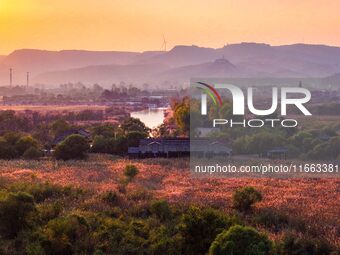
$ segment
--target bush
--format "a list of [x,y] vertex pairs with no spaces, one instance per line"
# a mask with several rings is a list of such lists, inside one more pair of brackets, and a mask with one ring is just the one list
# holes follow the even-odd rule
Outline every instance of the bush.
[[142,132],[132,131],[133,132],[128,132],[125,137],[126,137],[127,148],[128,147],[138,146],[140,140],[146,138],[148,136],[147,133]]
[[30,194],[23,192],[12,193],[12,192],[5,195],[0,201],[0,232],[2,236],[11,238],[17,235],[19,231],[27,227],[29,220],[29,216],[35,209],[34,200]]
[[206,209],[202,209],[195,207],[191,207],[187,212],[183,214],[181,221],[180,231],[183,238],[183,245],[185,250],[184,254],[189,255],[193,255],[206,254],[211,244],[218,234],[224,230],[229,228],[234,222],[224,214],[216,210],[210,208]]
[[17,157],[17,151],[16,151],[14,146],[7,142],[5,139],[0,137],[0,158],[3,159],[12,159],[16,157]]
[[109,192],[104,193],[102,197],[103,201],[107,203],[108,205],[115,206],[117,204],[118,200],[118,196],[116,192],[112,191],[107,191]]
[[158,228],[152,237],[150,238],[151,240],[150,249],[149,247],[150,252],[148,254],[158,255],[159,254],[174,255],[178,255],[183,254],[181,244],[181,236],[177,234],[173,235],[170,234],[172,234],[170,229],[170,232],[167,227],[163,226],[159,228]]
[[31,147],[25,151],[23,155],[24,158],[27,159],[37,159],[41,157],[42,155],[41,151],[37,148],[35,147]]
[[331,159],[336,159],[340,153],[340,136],[336,136],[338,137],[334,137],[327,141],[315,146],[313,150],[308,153],[308,157],[311,159],[324,159],[322,160]]
[[84,218],[80,216],[76,215],[71,215],[66,217],[58,218],[51,220],[42,231],[42,238],[43,240],[42,245],[44,249],[46,254],[57,255],[87,254],[92,254],[91,251],[92,248],[89,239],[89,226]]
[[92,152],[97,153],[114,153],[116,149],[116,143],[114,138],[110,138],[99,135],[100,136],[95,136],[93,141],[93,145],[91,149]]
[[283,254],[288,255],[302,254],[315,255],[325,255],[332,254],[333,248],[326,240],[320,239],[310,239],[303,237],[299,237],[292,234],[286,234],[283,239],[282,242],[282,248],[280,252]]
[[3,137],[9,144],[14,145],[15,145],[22,136],[23,135],[19,132],[14,132],[15,131],[11,132],[7,132]]
[[127,165],[126,166],[124,171],[124,175],[130,180],[131,180],[137,175],[139,171],[135,165],[129,164]]
[[39,203],[49,198],[61,196],[70,195],[72,194],[72,190],[69,186],[65,186],[65,187],[58,185],[47,183],[49,182],[43,183],[32,183],[34,184],[27,183],[23,183],[19,182],[14,184],[9,187],[11,191],[23,191],[28,193],[32,195],[33,196],[35,201]]
[[258,232],[254,229],[250,227],[245,227],[238,225],[236,225],[218,235],[214,241],[211,245],[209,251],[209,255],[255,255],[260,254],[262,255],[271,254],[273,247],[272,243],[267,236]]
[[138,220],[134,220],[130,222],[123,222],[119,220],[115,220],[107,218],[102,223],[95,235],[97,242],[97,251],[102,252],[98,254],[113,254],[118,255],[137,254],[135,255],[149,254],[147,251],[149,226],[145,222]]
[[172,217],[172,212],[170,207],[167,201],[165,200],[158,200],[151,203],[150,209],[151,213],[155,215],[160,219],[164,221],[164,220],[171,219]]
[[54,203],[38,206],[39,218],[41,221],[46,223],[51,220],[58,217],[61,213],[63,210],[62,204],[58,202],[54,202]]
[[38,147],[38,143],[35,139],[30,136],[22,136],[15,144],[15,148],[19,155],[22,156],[25,152],[27,150],[32,147],[36,148]]
[[84,159],[86,156],[86,154],[90,147],[89,146],[87,139],[80,135],[69,135],[64,141],[57,145],[54,154],[57,159],[67,160],[74,159]]
[[260,211],[253,217],[254,221],[255,224],[259,224],[276,232],[280,231],[288,226],[290,219],[287,215],[280,211],[274,211],[273,209],[269,208],[265,208]]
[[148,190],[144,188],[134,188],[136,189],[129,190],[126,195],[126,197],[130,200],[132,200],[136,202],[138,201],[149,200],[151,199],[153,194]]
[[247,212],[251,210],[253,204],[262,200],[262,194],[252,187],[244,187],[239,189],[238,189],[234,192],[233,197],[233,204],[234,208],[242,212]]
[[[307,231],[307,227],[305,222],[302,218],[296,217],[291,217],[287,214],[281,210],[277,211],[273,209],[269,208],[265,208],[260,210],[259,210],[253,218],[254,224],[258,225],[259,224],[263,226],[267,229],[269,229],[275,232],[277,232],[281,231],[286,228],[287,229],[294,229],[294,230],[299,232],[303,232]],[[309,232],[311,229],[313,228],[309,228]]]

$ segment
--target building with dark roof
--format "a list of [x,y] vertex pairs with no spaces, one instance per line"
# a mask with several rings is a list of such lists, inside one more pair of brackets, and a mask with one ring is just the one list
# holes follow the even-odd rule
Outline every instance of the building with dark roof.
[[68,130],[57,136],[55,138],[52,143],[52,146],[55,146],[67,138],[68,136],[73,135],[75,134],[80,135],[89,140],[91,140],[91,136],[90,132],[86,131],[87,130],[80,128],[82,129],[74,129]]
[[217,141],[212,141],[208,139],[199,139],[191,140],[191,142],[189,138],[149,138],[145,139],[141,139],[138,147],[129,147],[128,152],[129,156],[133,158],[154,157],[178,157],[189,156],[190,152],[196,154],[201,154],[204,156],[221,155],[225,155],[230,156],[232,153],[232,149],[227,144]]

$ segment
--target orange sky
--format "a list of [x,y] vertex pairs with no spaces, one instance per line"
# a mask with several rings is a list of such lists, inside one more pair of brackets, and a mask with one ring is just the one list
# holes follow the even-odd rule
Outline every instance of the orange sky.
[[225,44],[245,41],[264,42],[272,44],[289,44],[298,42],[319,44],[340,45],[340,1],[336,0],[241,0],[174,0],[168,1],[154,0],[14,0],[0,0],[0,54],[7,54],[15,49],[24,48],[34,48],[54,50],[67,49],[112,50],[142,51],[147,50],[161,50],[163,33],[168,41],[168,49],[179,44],[194,45],[213,47],[221,47]]

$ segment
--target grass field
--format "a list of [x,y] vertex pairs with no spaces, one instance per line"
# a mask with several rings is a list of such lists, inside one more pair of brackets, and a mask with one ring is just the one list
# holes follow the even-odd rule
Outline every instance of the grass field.
[[[118,191],[126,164],[132,163],[137,166],[139,172],[134,181],[128,184],[126,196],[137,193],[149,193],[153,198],[165,198],[172,204],[177,204],[185,206],[189,204],[219,208],[227,212],[233,212],[231,198],[233,193],[237,188],[245,186],[253,186],[263,194],[263,201],[257,204],[256,208],[258,212],[269,208],[279,214],[284,214],[298,221],[302,220],[305,224],[306,231],[315,232],[320,236],[327,238],[332,244],[340,245],[340,179],[334,179],[213,179],[194,179],[190,177],[188,159],[160,159],[128,160],[107,155],[91,156],[87,161],[70,161],[66,162],[49,160],[33,161],[16,160],[8,161],[0,161],[0,177],[8,182],[46,182],[77,187],[88,191],[86,196],[76,203],[75,207],[89,207],[95,210],[102,210],[96,199],[103,192],[114,190]],[[268,233],[273,239],[279,239],[283,233],[264,226],[257,227]]]

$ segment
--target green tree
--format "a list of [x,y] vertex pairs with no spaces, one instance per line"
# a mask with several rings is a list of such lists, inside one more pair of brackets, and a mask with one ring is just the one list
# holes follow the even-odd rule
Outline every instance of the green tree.
[[0,158],[3,159],[12,159],[16,157],[17,155],[17,151],[16,151],[14,146],[9,143],[2,137],[0,137]]
[[130,117],[130,118],[125,119],[120,126],[120,127],[124,134],[129,132],[133,132],[133,131],[149,134],[150,130],[148,127],[146,127],[144,123],[138,119]]
[[340,154],[340,136],[338,136],[330,139],[329,141],[325,142],[322,143],[315,146],[312,151],[308,153],[309,158],[314,159],[336,159]]
[[67,137],[64,141],[57,145],[55,150],[54,155],[57,159],[67,160],[72,159],[84,159],[86,156],[86,154],[90,148],[87,139],[80,135],[71,135]]
[[7,237],[11,238],[18,234],[19,231],[29,226],[29,217],[31,213],[35,210],[34,199],[30,194],[23,192],[18,192],[16,193],[9,193],[4,196],[0,201],[0,231],[1,235]]
[[14,145],[16,144],[18,140],[22,137],[22,134],[18,132],[7,132],[3,137],[9,144]]
[[229,228],[233,224],[232,220],[222,213],[216,210],[210,208],[206,209],[201,209],[196,207],[192,207],[182,216],[180,228],[180,232],[183,238],[184,254],[189,255],[202,255],[207,253],[211,244],[218,234],[222,232],[223,230]]
[[175,105],[174,108],[174,118],[177,125],[183,134],[188,134],[190,130],[190,102],[189,98],[183,98],[183,100]]
[[35,147],[31,147],[29,148],[24,152],[23,157],[26,159],[37,159],[41,157],[42,155],[41,151],[37,148]]
[[66,121],[61,119],[54,121],[51,126],[51,129],[54,136],[58,136],[65,132],[66,131],[70,130],[71,128],[70,124]]
[[280,133],[274,132],[271,133],[267,132],[262,132],[251,136],[249,143],[249,149],[251,153],[256,153],[260,155],[264,153],[269,149],[274,147],[278,147],[284,145],[284,140]]
[[23,136],[16,142],[15,146],[16,150],[20,156],[24,154],[25,151],[32,147],[36,148],[38,147],[38,143],[33,137],[29,136]]
[[106,138],[111,138],[115,136],[115,126],[114,126],[111,124],[106,123],[104,124],[95,126],[92,128],[92,132],[91,132],[93,137],[100,136],[102,136]]
[[254,229],[250,227],[246,227],[238,225],[232,227],[228,230],[226,230],[219,234],[211,245],[209,251],[209,255],[267,255],[271,254],[273,247],[272,243],[267,236],[258,232]]
[[91,254],[92,249],[91,244],[89,240],[90,237],[89,232],[89,226],[85,218],[77,215],[70,215],[70,216],[59,218],[54,219],[48,222],[48,223],[42,232],[43,241],[43,247],[47,255],[61,255],[84,254]]
[[126,137],[126,145],[127,147],[134,146],[138,146],[141,139],[147,138],[147,133],[136,131],[131,131],[133,132],[128,132],[125,137]]
[[101,135],[96,135],[93,140],[91,151],[93,152],[100,153],[109,153],[109,139]]

